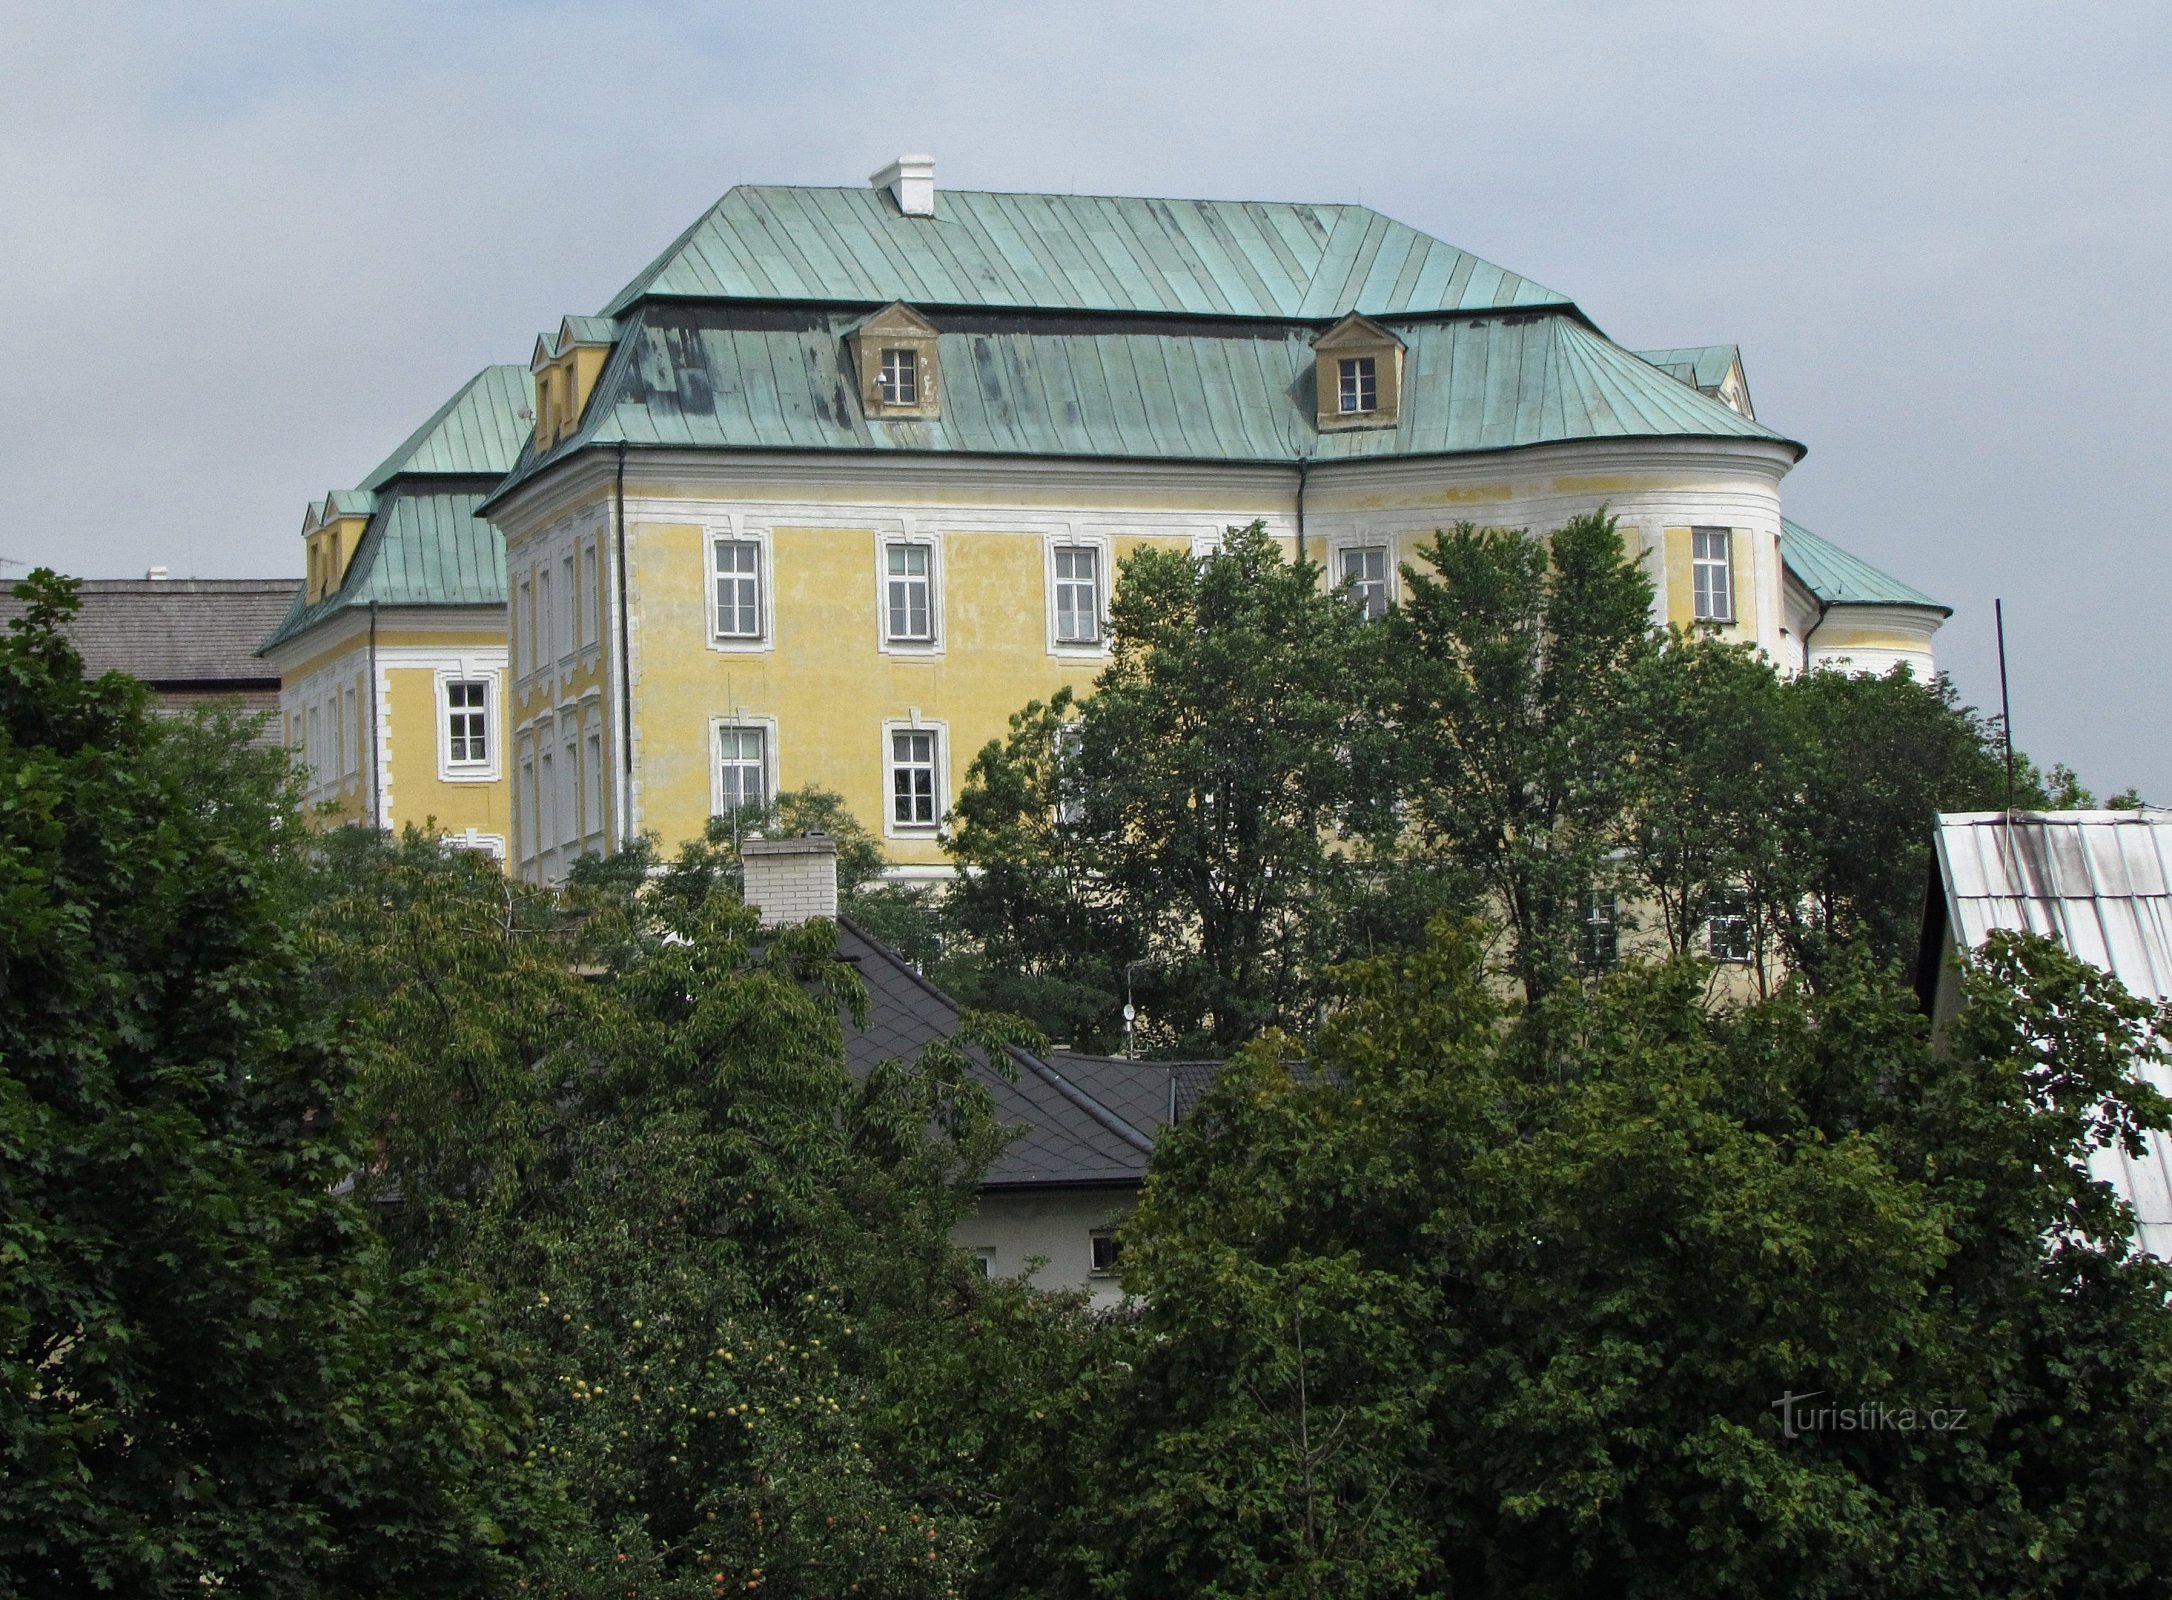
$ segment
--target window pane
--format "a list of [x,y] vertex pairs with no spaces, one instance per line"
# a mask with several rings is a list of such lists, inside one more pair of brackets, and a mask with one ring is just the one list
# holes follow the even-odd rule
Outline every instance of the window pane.
[[742,540],[719,540],[715,542],[717,580],[717,629],[720,636],[754,638],[761,633],[760,582],[760,554],[757,542]]
[[893,822],[917,827],[935,823],[935,733],[919,731],[895,731],[892,736],[892,790]]
[[720,771],[719,800],[721,813],[762,807],[767,801],[766,732],[763,728],[725,727],[718,730]]
[[1339,383],[1338,404],[1341,412],[1350,413],[1373,411],[1377,406],[1377,386],[1375,362],[1373,357],[1343,358],[1339,364]]

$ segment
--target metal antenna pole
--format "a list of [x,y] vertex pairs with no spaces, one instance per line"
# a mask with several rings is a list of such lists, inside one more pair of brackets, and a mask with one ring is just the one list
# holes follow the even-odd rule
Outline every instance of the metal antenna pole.
[[2011,815],[2014,805],[2014,758],[2008,678],[2003,621],[2003,599],[1995,598],[1994,609],[2001,696],[2001,709],[2006,789],[2006,811]]

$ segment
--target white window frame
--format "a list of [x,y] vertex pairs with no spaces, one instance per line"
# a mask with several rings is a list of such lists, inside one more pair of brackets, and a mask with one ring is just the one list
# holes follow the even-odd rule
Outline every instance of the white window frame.
[[559,810],[556,847],[560,852],[562,860],[579,854],[581,841],[584,836],[582,811],[583,791],[580,768],[582,749],[578,713],[569,710],[561,712],[556,723],[556,737],[561,766],[559,773]]
[[[1120,1272],[1120,1247],[1114,1226],[1089,1229],[1088,1264],[1090,1278],[1114,1279]],[[1107,1244],[1107,1260],[1105,1264],[1098,1259],[1101,1253],[1099,1246]]]
[[[438,779],[447,783],[497,782],[502,773],[507,718],[500,669],[463,662],[458,665],[437,667],[433,674],[433,715],[436,731]],[[449,686],[456,682],[481,682],[486,685],[484,703],[487,761],[454,763],[451,757]]]
[[590,702],[586,705],[583,726],[583,817],[590,825],[584,837],[584,845],[592,840],[600,854],[606,834],[605,811],[606,786],[604,768],[607,757],[602,734],[602,717],[599,703]]
[[561,664],[570,664],[578,651],[578,620],[580,600],[578,552],[569,546],[560,558],[559,567],[565,594],[556,643],[557,656]]
[[[881,752],[883,833],[886,837],[928,839],[937,838],[948,810],[950,743],[948,723],[917,718],[886,721],[881,726]],[[896,817],[895,788],[896,763],[894,737],[900,734],[930,734],[934,739],[932,767],[933,785],[933,819],[927,823],[899,822]]]
[[534,732],[524,728],[518,735],[518,780],[515,786],[514,807],[517,838],[520,846],[520,861],[524,865],[534,862],[540,854],[540,826]]
[[[878,346],[877,392],[883,406],[907,407],[920,405],[925,385],[917,346]],[[910,392],[905,392],[904,386],[910,383]]]
[[[768,530],[746,527],[735,520],[705,525],[703,532],[703,558],[706,581],[707,636],[711,650],[721,653],[754,653],[770,651],[774,646],[772,542]],[[718,602],[719,571],[716,548],[720,542],[755,546],[756,631],[753,635],[727,634],[721,630],[721,612]]]
[[[1049,535],[1044,542],[1044,582],[1046,597],[1047,648],[1051,656],[1105,658],[1109,652],[1108,610],[1113,553],[1107,536],[1061,532]],[[1095,638],[1089,641],[1061,638],[1058,585],[1078,581],[1058,577],[1059,553],[1074,550],[1091,551],[1095,561],[1094,597]]]
[[[1336,356],[1337,400],[1337,415],[1348,417],[1372,415],[1379,411],[1379,357],[1371,355]],[[1370,403],[1349,404],[1349,400],[1366,401],[1368,387]]]
[[[941,540],[931,533],[909,530],[899,533],[883,533],[875,541],[875,592],[879,648],[885,653],[924,655],[941,653],[944,647],[944,569]],[[890,625],[888,558],[891,547],[919,547],[927,550],[927,582],[929,586],[929,637],[923,638],[893,636]]]
[[[1748,965],[1754,963],[1757,953],[1757,934],[1746,891],[1734,890],[1725,892],[1719,904],[1706,916],[1704,927],[1707,956],[1716,963],[1724,965]],[[1717,932],[1724,925],[1740,928],[1742,954],[1734,954],[1731,946],[1723,943]]]
[[1375,620],[1398,600],[1399,572],[1396,560],[1397,542],[1390,535],[1377,538],[1352,538],[1330,546],[1330,587],[1339,591],[1350,577],[1345,567],[1351,557],[1378,551],[1383,558],[1382,605],[1380,613],[1366,608],[1363,613],[1367,620]]
[[767,803],[773,804],[779,791],[778,732],[775,717],[743,713],[712,716],[707,723],[706,753],[711,791],[709,814],[713,817],[727,816],[722,779],[721,736],[727,731],[758,732],[762,737],[762,765]]
[[[1724,527],[1694,526],[1690,529],[1692,606],[1694,621],[1731,626],[1739,620],[1734,569],[1734,529]],[[1727,606],[1723,612],[1705,610],[1709,587],[1705,580],[1706,574],[1715,570],[1721,575],[1720,596]],[[1718,537],[1721,553],[1715,558],[1700,553],[1700,545],[1708,535]]]
[[1067,786],[1067,776],[1080,759],[1083,734],[1082,724],[1076,719],[1060,723],[1052,732],[1051,766],[1055,799],[1055,820],[1059,826],[1075,826],[1084,821],[1085,808]]
[[602,565],[597,541],[591,537],[578,542],[577,549],[581,567],[581,592],[584,598],[577,614],[576,631],[576,646],[584,655],[598,643]]

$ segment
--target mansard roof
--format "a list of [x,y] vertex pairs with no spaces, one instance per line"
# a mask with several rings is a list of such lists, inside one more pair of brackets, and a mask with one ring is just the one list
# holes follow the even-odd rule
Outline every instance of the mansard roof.
[[1799,454],[1801,447],[1616,347],[1576,315],[1549,311],[1404,322],[1392,330],[1407,345],[1401,403],[1394,427],[1321,435],[1315,418],[1313,325],[1296,323],[951,313],[934,317],[947,384],[941,417],[871,418],[855,403],[843,345],[856,313],[822,308],[647,305],[630,320],[577,429],[541,457],[525,457],[505,488],[566,456],[595,445],[697,449],[888,452],[1280,464],[1502,450],[1579,439],[1685,437],[1770,441]]
[[1952,608],[1876,568],[1790,519],[1782,519],[1782,555],[1785,568],[1824,605],[1901,606],[1927,608],[1951,617]]
[[646,300],[740,300],[865,306],[900,301],[918,306],[1331,320],[1355,310],[1375,316],[1471,312],[1569,305],[1568,297],[1363,206],[1002,193],[938,189],[933,217],[904,214],[887,192],[868,187],[738,186],[729,191],[616,296],[603,314],[616,317]]
[[532,385],[527,367],[500,363],[485,368],[466,383],[361,482],[362,490],[378,490],[395,478],[407,474],[478,476],[503,476],[517,460],[532,428]]

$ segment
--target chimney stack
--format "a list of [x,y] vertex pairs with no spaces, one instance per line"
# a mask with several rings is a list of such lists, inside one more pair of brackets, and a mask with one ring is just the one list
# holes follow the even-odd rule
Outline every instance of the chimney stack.
[[145,574],[145,580],[150,581],[166,581],[169,576],[169,569],[162,565],[149,568]]
[[803,836],[779,839],[748,838],[741,846],[743,903],[758,912],[762,927],[792,926],[816,917],[835,919],[838,907],[836,843],[830,835],[811,831]]
[[889,191],[903,215],[932,217],[935,213],[934,158],[927,155],[905,155],[873,174],[869,180],[872,187]]

